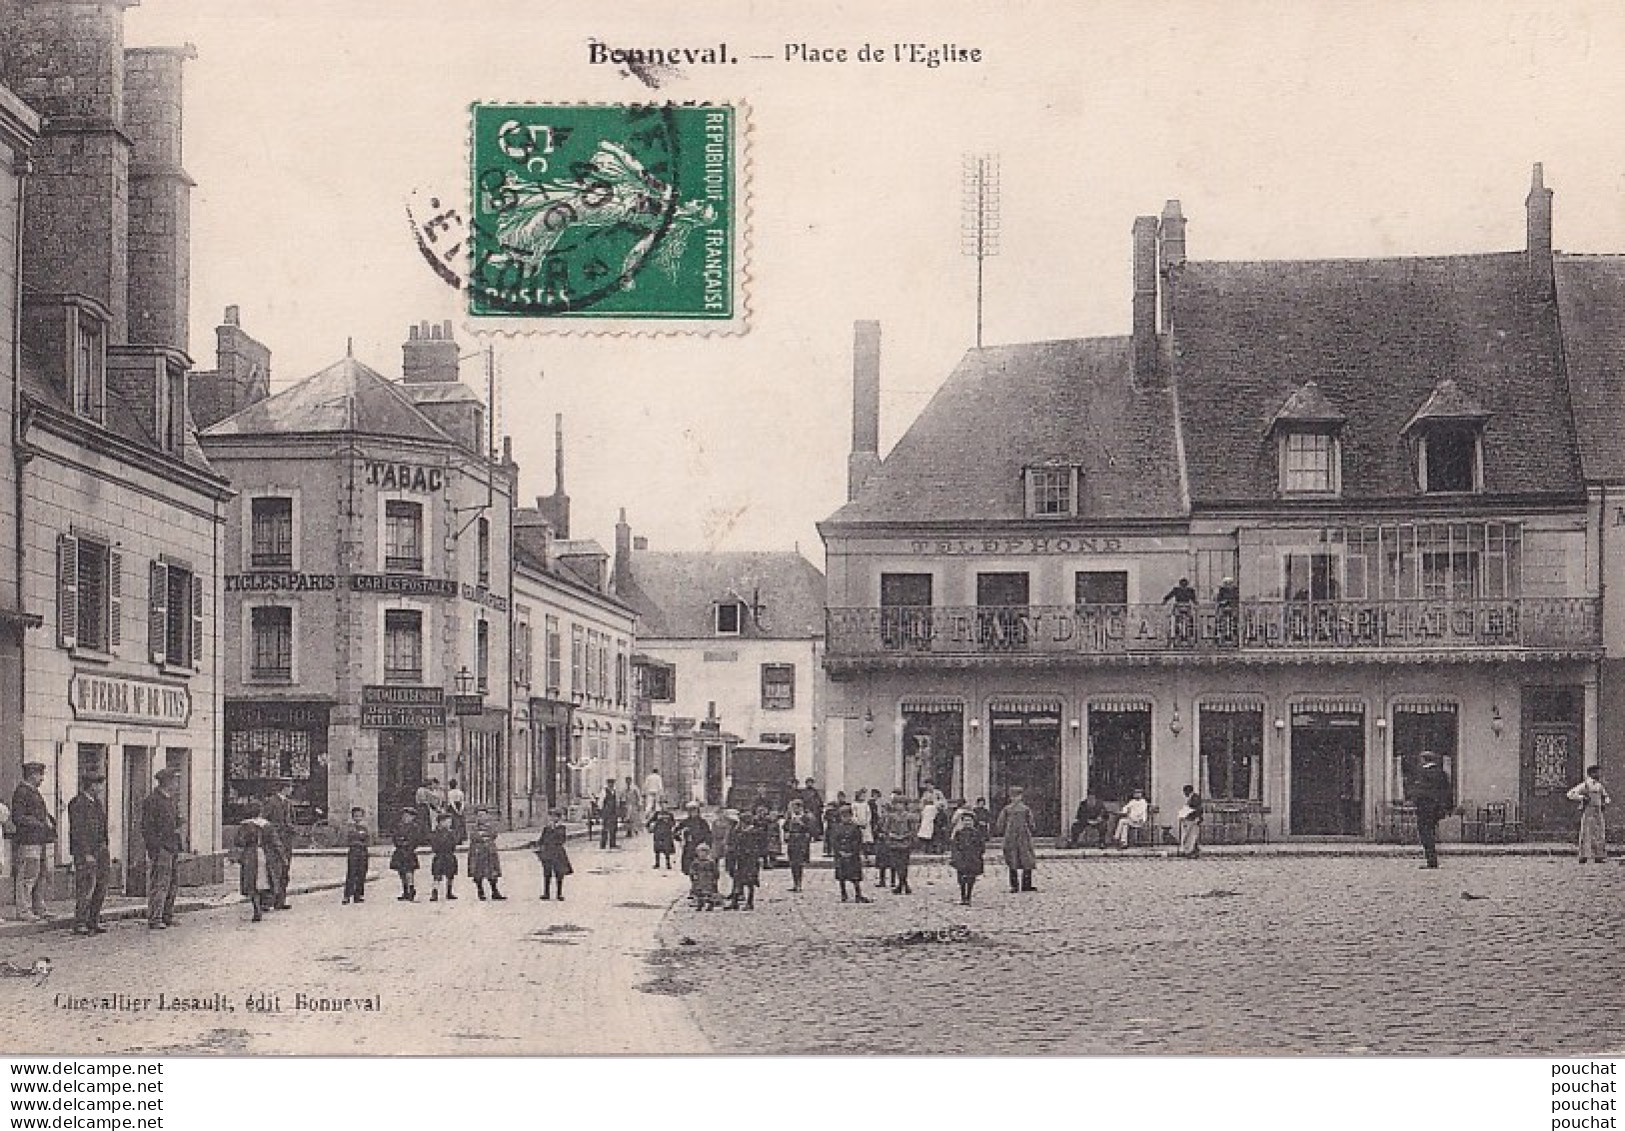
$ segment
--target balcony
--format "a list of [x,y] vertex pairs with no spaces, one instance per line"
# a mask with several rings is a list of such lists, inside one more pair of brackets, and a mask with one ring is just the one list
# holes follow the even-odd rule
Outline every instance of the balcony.
[[826,660],[831,671],[879,666],[952,666],[983,662],[1178,663],[1184,661],[1299,659],[1309,660],[1436,659],[1448,660],[1498,657],[1510,654],[1590,654],[1601,646],[1600,606],[1596,598],[1542,597],[1435,600],[1243,601],[1238,608],[1222,612],[1209,603],[1182,610],[1166,604],[1143,605],[891,608],[828,608]]

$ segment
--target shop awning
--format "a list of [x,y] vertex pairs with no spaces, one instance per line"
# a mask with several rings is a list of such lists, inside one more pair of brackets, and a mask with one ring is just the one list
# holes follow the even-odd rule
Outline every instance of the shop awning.
[[1053,712],[1058,714],[1061,710],[1061,702],[1057,699],[1049,699],[1002,697],[989,700],[989,710],[1003,712]]
[[1392,707],[1394,713],[1433,714],[1440,713],[1457,714],[1460,706],[1455,700],[1435,699],[1411,700],[1395,702]]
[[1264,699],[1255,697],[1240,698],[1203,699],[1198,702],[1198,709],[1204,712],[1235,713],[1262,712],[1265,707]]
[[1364,713],[1366,705],[1358,699],[1314,698],[1296,702],[1291,705],[1291,712],[1295,715],[1305,714]]
[[1114,698],[1091,700],[1088,705],[1089,712],[1151,712],[1153,703],[1148,697],[1118,697]]
[[963,700],[940,700],[912,699],[903,701],[900,705],[901,712],[907,714],[938,713],[962,713],[965,706]]

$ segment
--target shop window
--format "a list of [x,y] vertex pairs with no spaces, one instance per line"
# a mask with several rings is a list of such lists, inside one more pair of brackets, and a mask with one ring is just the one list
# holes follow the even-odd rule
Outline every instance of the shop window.
[[1440,755],[1442,767],[1451,780],[1450,807],[1455,805],[1458,792],[1458,709],[1455,703],[1438,702],[1415,704],[1397,704],[1394,709],[1392,727],[1392,749],[1398,800],[1414,800],[1413,783],[1421,767],[1421,756],[1425,751]]
[[[108,748],[106,744],[100,743],[78,742],[77,747],[77,764],[76,771],[77,790],[84,791],[87,776],[98,776],[104,783],[104,789],[108,776]],[[107,795],[103,793],[104,804]]]
[[795,704],[795,666],[791,664],[762,664],[761,669],[761,707],[765,710],[786,710],[793,709]]
[[158,560],[151,563],[149,573],[149,645],[152,662],[170,668],[200,669],[204,643],[203,618],[203,582],[185,565]]
[[252,568],[289,569],[293,564],[293,500],[288,497],[255,497],[251,502],[251,545],[250,564]]
[[421,503],[389,499],[385,504],[385,544],[384,567],[387,572],[421,572],[424,566],[423,541],[423,517]]
[[419,684],[423,678],[423,645],[422,612],[415,610],[386,610],[384,616],[385,642],[384,682]]
[[252,642],[251,665],[251,677],[256,680],[286,682],[292,680],[293,634],[293,609],[285,606],[260,606],[252,609],[250,614]]
[[103,541],[79,535],[60,535],[58,546],[58,609],[59,644],[64,648],[101,653],[114,653],[121,641],[122,601],[122,554]]
[[1203,796],[1213,800],[1262,801],[1262,762],[1264,735],[1264,712],[1259,706],[1203,705],[1199,713],[1201,779],[1200,790]]

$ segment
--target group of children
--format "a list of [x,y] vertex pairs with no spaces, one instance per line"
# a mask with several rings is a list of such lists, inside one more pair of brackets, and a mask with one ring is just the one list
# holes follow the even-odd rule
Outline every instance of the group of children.
[[[399,901],[416,901],[416,874],[420,866],[418,849],[425,846],[430,850],[431,902],[456,900],[455,881],[460,872],[457,850],[462,842],[450,812],[434,814],[432,829],[425,829],[420,807],[404,806],[392,838],[394,846],[389,867],[398,874],[401,886]],[[467,828],[467,874],[475,883],[479,900],[487,900],[487,884],[491,899],[501,901],[507,898],[500,890],[501,864],[496,842],[497,826],[493,812],[486,806],[476,807],[473,824]],[[352,809],[352,824],[348,833],[349,857],[344,903],[363,902],[367,839],[362,810]]]

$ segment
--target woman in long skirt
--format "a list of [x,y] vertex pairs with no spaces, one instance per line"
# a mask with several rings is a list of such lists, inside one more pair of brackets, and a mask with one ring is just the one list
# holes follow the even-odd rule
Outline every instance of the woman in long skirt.
[[1589,859],[1601,863],[1607,860],[1605,810],[1612,800],[1602,782],[1600,766],[1592,765],[1586,769],[1586,778],[1567,793],[1567,798],[1581,804],[1578,844],[1578,862],[1583,864]]
[[270,822],[263,817],[256,816],[240,822],[236,833],[234,854],[240,867],[240,893],[247,898],[252,909],[252,922],[262,921],[262,910],[273,902],[272,870],[268,861],[264,846],[272,836]]

